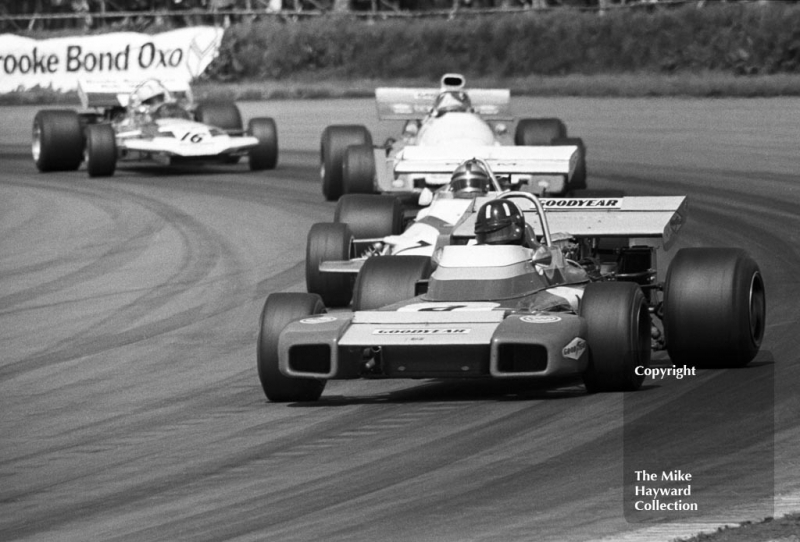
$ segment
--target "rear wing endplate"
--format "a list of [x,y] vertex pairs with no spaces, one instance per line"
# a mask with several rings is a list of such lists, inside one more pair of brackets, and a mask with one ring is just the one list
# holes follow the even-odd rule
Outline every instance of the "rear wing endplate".
[[[128,105],[129,94],[145,79],[140,80],[79,80],[78,85],[78,93],[83,109],[124,107]],[[176,100],[192,101],[192,96],[189,82],[181,79],[159,79]]]
[[[441,89],[433,88],[404,88],[380,87],[375,90],[378,116],[380,120],[408,120],[421,119],[430,112]],[[510,120],[514,117],[510,114],[510,91],[506,89],[471,89],[465,91],[469,97],[475,112],[488,120]]]

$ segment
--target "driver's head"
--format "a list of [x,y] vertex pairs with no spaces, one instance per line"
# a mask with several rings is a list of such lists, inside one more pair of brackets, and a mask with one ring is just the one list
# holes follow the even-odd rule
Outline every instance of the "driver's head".
[[439,94],[434,104],[434,110],[437,116],[449,112],[467,112],[471,111],[471,102],[466,92],[462,91],[446,91]]
[[450,188],[456,198],[472,198],[487,194],[492,188],[492,184],[490,176],[484,165],[477,160],[471,159],[458,166],[451,177]]
[[157,80],[147,80],[135,90],[135,98],[140,104],[144,105],[151,106],[166,102],[169,98],[167,89]]
[[162,92],[144,100],[141,102],[145,105],[155,105],[163,103],[166,101],[166,96]]
[[476,243],[493,245],[508,244],[522,244],[524,239],[525,225],[524,216],[516,204],[506,199],[496,199],[486,203],[479,209],[475,225]]

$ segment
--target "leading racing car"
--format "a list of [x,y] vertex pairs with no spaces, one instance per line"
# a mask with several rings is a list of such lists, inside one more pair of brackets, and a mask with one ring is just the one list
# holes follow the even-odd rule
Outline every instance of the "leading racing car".
[[412,194],[440,187],[449,181],[450,174],[458,164],[473,156],[513,163],[524,161],[526,168],[517,168],[508,181],[523,190],[543,194],[560,195],[586,188],[586,149],[581,138],[568,138],[566,125],[558,118],[522,118],[517,121],[513,140],[508,133],[508,124],[514,120],[510,113],[510,92],[506,89],[465,89],[465,78],[459,74],[447,74],[442,77],[440,88],[378,88],[375,93],[380,120],[401,120],[405,122],[400,140],[390,139],[382,146],[374,146],[369,130],[361,125],[332,125],[324,129],[321,140],[321,167],[322,191],[327,200],[336,200],[343,194],[369,193]]
[[[543,379],[559,377],[581,377],[588,391],[632,391],[641,387],[653,348],[666,349],[674,364],[717,367],[745,366],[759,351],[765,329],[766,297],[763,278],[756,262],[744,250],[732,248],[683,248],[675,254],[664,281],[658,280],[655,262],[657,249],[669,249],[686,217],[686,197],[565,198],[541,201],[530,193],[508,192],[474,199],[470,211],[453,229],[448,244],[437,248],[433,256],[379,256],[366,259],[358,272],[352,311],[328,313],[319,295],[308,293],[273,293],[267,298],[260,320],[257,354],[258,375],[267,398],[273,402],[318,400],[329,379],[388,378],[446,378]],[[567,235],[551,234],[551,230],[571,233]]]
[[278,158],[277,124],[270,118],[252,118],[245,132],[239,108],[233,103],[194,103],[189,85],[183,81],[164,81],[149,79],[138,83],[127,81],[80,81],[79,94],[85,113],[68,110],[42,110],[34,117],[32,139],[32,155],[38,169],[43,172],[76,170],[85,159],[90,177],[109,176],[113,174],[118,160],[132,161],[151,160],[164,165],[206,162],[233,164],[246,155],[252,170],[274,169]]

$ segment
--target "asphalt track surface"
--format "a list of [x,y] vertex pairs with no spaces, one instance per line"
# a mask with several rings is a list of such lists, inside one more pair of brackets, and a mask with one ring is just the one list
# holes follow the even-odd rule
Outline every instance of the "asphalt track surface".
[[[0,139],[0,540],[389,541],[666,540],[699,527],[666,514],[658,524],[630,523],[623,510],[623,486],[644,446],[625,427],[642,420],[657,439],[653,449],[661,458],[691,454],[680,466],[702,484],[704,473],[723,472],[729,481],[766,485],[781,503],[791,502],[800,490],[798,402],[800,223],[800,100],[524,99],[513,102],[519,114],[561,117],[589,146],[590,185],[638,195],[689,194],[692,209],[678,246],[740,246],[749,249],[764,273],[768,297],[768,327],[762,352],[746,370],[700,371],[696,377],[651,381],[638,393],[586,395],[578,384],[559,388],[425,381],[351,381],[330,383],[318,404],[269,404],[262,395],[255,369],[257,318],[270,291],[303,291],[305,235],[314,222],[331,220],[334,205],[322,200],[317,176],[320,131],[331,122],[365,123],[378,141],[397,133],[397,123],[377,124],[371,100],[242,103],[244,116],[271,115],[278,121],[281,151],[279,168],[268,173],[251,173],[245,165],[174,170],[152,166],[124,167],[111,179],[89,179],[85,172],[39,175],[30,159],[28,138],[35,107],[3,108]],[[702,512],[714,521],[757,518],[774,510],[756,491],[727,506],[724,496]],[[754,423],[744,411],[717,405],[750,405],[754,384],[773,389],[774,395]],[[692,446],[697,438],[735,443],[736,453]],[[714,484],[696,491],[714,494]],[[655,364],[670,365],[662,353]],[[676,465],[663,458],[664,471]]]

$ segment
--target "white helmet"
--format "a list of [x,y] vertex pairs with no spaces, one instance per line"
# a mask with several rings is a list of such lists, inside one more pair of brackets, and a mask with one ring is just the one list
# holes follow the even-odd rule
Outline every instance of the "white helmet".
[[133,106],[144,105],[152,105],[160,103],[172,101],[171,95],[164,85],[159,81],[155,79],[149,79],[138,85],[131,95],[131,102]]

